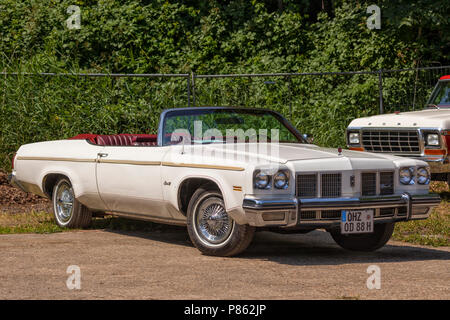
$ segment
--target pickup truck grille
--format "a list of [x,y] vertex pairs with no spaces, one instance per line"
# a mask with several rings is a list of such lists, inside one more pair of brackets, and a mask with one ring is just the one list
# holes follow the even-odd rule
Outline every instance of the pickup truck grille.
[[369,152],[403,153],[408,154],[420,154],[419,136],[418,131],[412,130],[408,131],[402,130],[362,130],[362,144],[365,150]]
[[298,197],[305,198],[314,198],[320,196],[324,198],[331,198],[340,197],[342,193],[342,177],[341,173],[329,173],[320,175],[321,189],[319,192],[318,187],[318,174],[297,174],[297,193]]

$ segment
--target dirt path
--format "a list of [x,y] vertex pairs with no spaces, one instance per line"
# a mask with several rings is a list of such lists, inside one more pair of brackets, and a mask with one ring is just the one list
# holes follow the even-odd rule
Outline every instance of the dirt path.
[[[98,230],[69,232],[43,235],[33,234],[0,235],[0,299],[218,299],[335,299],[348,298],[371,299],[450,299],[450,248],[435,248],[418,246],[392,241],[377,253],[361,254],[347,252],[337,247],[327,233],[318,230],[306,235],[281,235],[265,232],[258,233],[252,245],[243,256],[232,258],[220,258],[203,256],[191,245],[185,230],[175,228],[166,232],[144,233],[122,233]],[[65,282],[69,276],[66,272],[68,265],[79,265],[81,272],[81,290],[68,290]],[[369,290],[366,285],[368,274],[367,269],[371,264],[381,267],[381,289]]]

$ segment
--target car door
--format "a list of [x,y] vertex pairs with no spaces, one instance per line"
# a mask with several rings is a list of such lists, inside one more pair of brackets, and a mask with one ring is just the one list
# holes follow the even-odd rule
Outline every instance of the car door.
[[98,153],[97,167],[96,171],[98,188],[100,196],[110,211],[137,214],[163,218],[170,217],[164,207],[161,179],[161,162],[166,149],[158,146],[106,146]]

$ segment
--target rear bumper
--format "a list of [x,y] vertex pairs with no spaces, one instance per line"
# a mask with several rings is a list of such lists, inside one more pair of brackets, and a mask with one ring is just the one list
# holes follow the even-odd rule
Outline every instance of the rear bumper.
[[18,180],[16,177],[16,175],[15,171],[14,171],[9,174],[8,174],[7,178],[9,183],[13,186],[20,189],[25,192],[28,192],[22,185]]
[[247,220],[251,225],[258,226],[278,226],[283,227],[302,226],[326,228],[333,227],[340,223],[340,213],[342,210],[369,209],[375,209],[374,222],[379,223],[397,221],[403,221],[417,219],[426,219],[429,215],[430,209],[439,204],[441,200],[437,194],[413,195],[406,193],[401,195],[355,198],[334,198],[326,199],[322,198],[306,199],[295,198],[295,197],[279,199],[265,199],[248,196],[244,198],[243,207]]

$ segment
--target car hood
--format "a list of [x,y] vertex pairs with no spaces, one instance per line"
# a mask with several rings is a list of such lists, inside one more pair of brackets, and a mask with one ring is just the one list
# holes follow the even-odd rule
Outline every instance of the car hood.
[[444,109],[427,109],[419,111],[395,113],[393,114],[387,114],[361,118],[353,120],[348,127],[411,127],[411,128],[415,127],[420,128],[420,127],[450,129],[450,108],[446,108]]
[[283,143],[278,144],[262,143],[250,143],[240,144],[212,144],[200,146],[195,146],[185,147],[186,154],[199,152],[195,148],[202,148],[202,154],[208,153],[208,157],[216,158],[223,158],[229,160],[240,160],[243,162],[271,162],[286,163],[290,161],[307,160],[332,159],[340,159],[344,158],[352,160],[361,159],[366,159],[375,160],[379,162],[384,160],[392,163],[397,157],[381,154],[344,150],[339,154],[338,149],[317,147],[316,145]]

